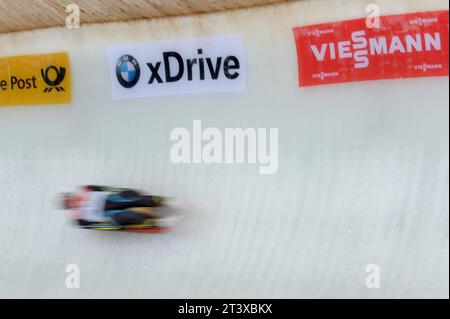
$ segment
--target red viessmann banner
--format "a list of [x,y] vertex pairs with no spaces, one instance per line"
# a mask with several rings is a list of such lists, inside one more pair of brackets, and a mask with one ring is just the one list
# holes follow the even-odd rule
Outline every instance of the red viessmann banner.
[[293,29],[297,50],[300,86],[307,86],[345,82],[401,78],[412,77],[449,76],[449,11],[434,11],[408,14],[380,16],[380,28],[367,28],[365,18],[361,19],[299,27]]

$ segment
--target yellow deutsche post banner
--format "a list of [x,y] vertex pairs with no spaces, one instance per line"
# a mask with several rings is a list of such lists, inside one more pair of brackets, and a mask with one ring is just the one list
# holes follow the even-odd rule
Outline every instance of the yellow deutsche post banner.
[[67,53],[55,53],[49,54],[7,57],[0,58],[0,106],[33,105],[44,104],[67,104],[71,103],[71,92],[70,71],[69,58]]

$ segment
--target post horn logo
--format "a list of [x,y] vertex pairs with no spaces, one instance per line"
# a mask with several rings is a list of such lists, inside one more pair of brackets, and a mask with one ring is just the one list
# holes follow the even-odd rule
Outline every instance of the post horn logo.
[[[43,93],[44,92],[47,93],[51,92],[54,87],[57,92],[65,92],[64,88],[60,86],[60,85],[64,79],[66,74],[66,70],[64,67],[60,67],[59,69],[53,65],[49,65],[45,70],[41,68],[41,74],[44,81],[48,87],[44,89]],[[54,80],[50,79],[49,71],[54,71],[52,72],[56,74],[56,76]]]

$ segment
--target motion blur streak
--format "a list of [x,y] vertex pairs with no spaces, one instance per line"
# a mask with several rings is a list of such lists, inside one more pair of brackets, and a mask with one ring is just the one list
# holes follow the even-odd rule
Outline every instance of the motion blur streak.
[[[139,22],[84,26],[80,30],[56,29],[0,35],[0,56],[68,51],[71,59],[73,104],[69,106],[7,107],[0,109],[0,297],[76,298],[113,297],[184,298],[244,297],[275,298],[359,297],[363,298],[414,297],[449,298],[449,198],[448,77],[364,82],[306,88],[298,88],[296,56],[292,27],[302,25],[364,17],[367,1],[349,0],[324,0],[288,3],[277,6],[216,14]],[[107,46],[215,34],[243,34],[247,63],[247,91],[243,93],[157,97],[113,102],[106,50]],[[83,184],[101,184],[138,188],[154,193],[188,200],[193,205],[189,218],[171,233],[155,235],[81,230],[70,227],[63,213],[55,208],[55,194]],[[193,119],[201,119],[206,127],[279,127],[279,169],[275,175],[259,175],[253,165],[175,165],[170,160],[170,132],[175,127],[190,127]],[[448,9],[448,0],[392,1],[377,1],[384,14]],[[380,266],[380,289],[366,288],[366,266],[372,264]],[[79,288],[66,288],[67,265],[76,265],[80,275]]]

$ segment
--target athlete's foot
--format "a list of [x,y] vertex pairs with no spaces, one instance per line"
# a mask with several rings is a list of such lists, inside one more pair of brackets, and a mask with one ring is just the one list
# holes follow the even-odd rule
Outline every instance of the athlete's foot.
[[156,207],[161,207],[165,206],[167,199],[165,197],[157,196],[151,196],[153,201],[156,205]]

